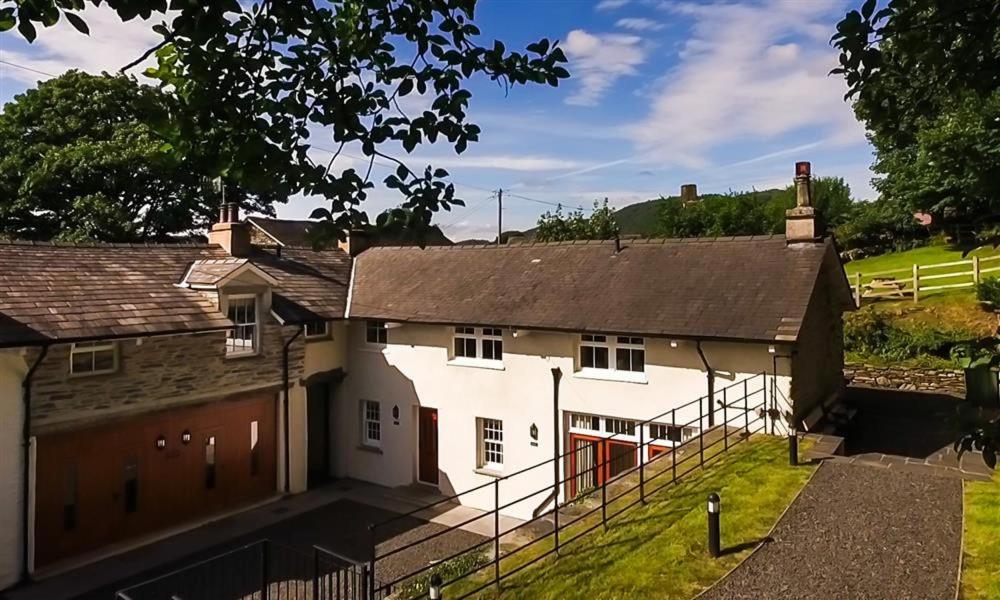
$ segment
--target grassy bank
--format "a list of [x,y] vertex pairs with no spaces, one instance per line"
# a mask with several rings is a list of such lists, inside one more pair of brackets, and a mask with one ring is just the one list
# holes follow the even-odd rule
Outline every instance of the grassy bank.
[[[485,598],[611,598],[688,599],[719,579],[748,555],[757,541],[764,537],[812,473],[813,466],[788,467],[786,440],[762,437],[738,446],[702,471],[697,471],[675,486],[669,486],[649,498],[648,504],[626,512],[611,521],[608,532],[596,531],[563,548],[559,560],[549,557],[505,579],[499,595],[492,587],[479,596]],[[716,560],[707,557],[705,500],[710,492],[718,492],[722,499],[722,544],[726,555]],[[501,562],[502,572],[509,573],[552,548],[547,539]],[[456,598],[490,580],[486,574],[445,587],[445,597]],[[560,535],[564,540],[600,521],[599,514],[577,523]],[[618,505],[627,504],[633,498],[626,496]],[[616,510],[616,504],[610,504],[609,511]]]
[[992,482],[965,482],[965,521],[962,580],[962,598],[966,600],[989,600],[1000,598],[1000,571],[997,567],[997,561],[1000,556],[1000,477],[995,476]]

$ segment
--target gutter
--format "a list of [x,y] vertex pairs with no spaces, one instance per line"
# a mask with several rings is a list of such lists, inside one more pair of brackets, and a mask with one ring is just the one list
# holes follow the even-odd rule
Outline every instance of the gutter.
[[289,375],[289,349],[292,343],[304,332],[305,326],[301,325],[296,333],[286,341],[283,347],[283,407],[284,421],[283,425],[284,437],[284,468],[285,472],[284,491],[286,494],[290,493],[290,425],[289,421],[290,417],[290,411],[289,392],[290,388]]
[[29,369],[22,382],[22,396],[24,409],[22,434],[24,452],[22,480],[22,563],[21,582],[26,583],[30,581],[29,564],[29,550],[30,514],[29,506],[30,498],[30,477],[31,465],[30,460],[31,438],[31,385],[34,374],[47,355],[49,348],[49,344],[41,345],[41,352]]
[[715,424],[714,396],[715,390],[715,369],[710,365],[702,348],[701,340],[696,340],[696,350],[706,370],[707,376],[708,402],[708,426],[712,428]]

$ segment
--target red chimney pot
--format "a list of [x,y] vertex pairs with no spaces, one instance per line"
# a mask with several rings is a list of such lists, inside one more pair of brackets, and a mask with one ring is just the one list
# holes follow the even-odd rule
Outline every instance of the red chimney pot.
[[796,176],[810,176],[811,172],[811,163],[807,161],[801,161],[795,163],[795,172]]

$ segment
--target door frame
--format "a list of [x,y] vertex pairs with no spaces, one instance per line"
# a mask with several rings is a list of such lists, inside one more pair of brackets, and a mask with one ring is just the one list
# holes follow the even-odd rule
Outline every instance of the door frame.
[[597,436],[575,433],[569,433],[570,462],[569,460],[570,468],[569,483],[570,491],[569,498],[575,498],[579,490],[577,490],[577,478],[579,474],[577,471],[577,453],[574,447],[574,441],[581,441],[596,442],[597,455],[595,459],[594,478],[595,476],[595,486],[600,486],[604,480],[604,469],[600,468],[603,458],[605,450],[604,438]]
[[[417,475],[416,479],[418,483],[434,486],[436,487],[440,485],[440,466],[439,462],[440,456],[439,432],[438,423],[438,410],[435,408],[419,406],[418,409],[417,432]],[[422,434],[423,428],[423,419],[425,414],[432,415],[431,418],[434,425],[434,443],[435,481],[429,481],[422,478],[422,465],[423,447],[424,439]]]

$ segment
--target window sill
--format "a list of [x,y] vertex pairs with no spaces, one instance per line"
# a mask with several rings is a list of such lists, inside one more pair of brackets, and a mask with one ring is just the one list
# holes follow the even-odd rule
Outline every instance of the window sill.
[[387,348],[387,344],[375,344],[366,342],[364,345],[359,348],[362,352],[381,353]]
[[644,384],[648,383],[645,372],[634,372],[587,368],[583,368],[574,373],[574,377],[585,379],[601,380],[608,381],[629,383]]
[[502,472],[492,469],[481,467],[474,469],[474,472],[478,474],[498,479],[504,478],[504,474]]
[[226,352],[225,359],[228,360],[232,359],[235,360],[249,358],[260,356],[260,352],[255,350],[255,351]]
[[478,359],[459,357],[450,360],[446,363],[450,366],[466,367],[479,368],[504,371],[505,369],[503,362],[499,360]]
[[358,450],[371,453],[380,455],[384,454],[383,450],[379,447],[364,444],[360,444],[357,448]]

